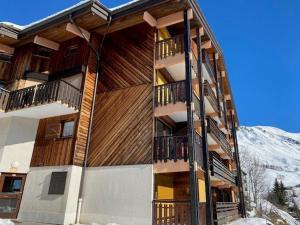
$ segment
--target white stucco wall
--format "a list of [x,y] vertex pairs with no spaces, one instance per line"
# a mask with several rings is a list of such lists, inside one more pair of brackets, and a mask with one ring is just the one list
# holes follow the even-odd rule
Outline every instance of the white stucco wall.
[[1,118],[0,121],[0,172],[5,172],[26,173],[28,172],[32,155],[38,124],[39,120],[33,119],[24,118],[16,117],[10,117],[8,118]]
[[152,208],[153,182],[152,165],[135,165],[133,166],[92,167],[87,169],[84,187],[83,204],[81,216],[81,222],[87,224],[93,222],[103,225],[114,222],[120,225],[152,225]]
[[[29,172],[27,175],[25,186],[22,198],[20,209],[18,216],[19,221],[60,224],[68,225],[75,222],[76,211],[82,168],[77,166],[57,166],[55,167],[31,167]],[[48,195],[51,173],[57,171],[68,171],[65,189],[65,193],[62,195]]]

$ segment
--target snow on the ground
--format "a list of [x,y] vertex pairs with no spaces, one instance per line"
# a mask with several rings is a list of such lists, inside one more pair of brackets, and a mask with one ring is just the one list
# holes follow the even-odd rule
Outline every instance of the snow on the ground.
[[0,225],[15,225],[12,221],[4,219],[0,219]]
[[264,200],[262,204],[262,208],[268,212],[272,212],[271,211],[277,214],[278,215],[288,223],[288,224],[293,225],[300,225],[300,222],[299,222],[288,213],[278,208],[271,203],[265,200]]
[[245,218],[239,219],[228,224],[231,225],[274,225],[274,224],[270,222],[265,219],[255,217],[253,218]]
[[257,156],[266,168],[267,183],[271,188],[273,184],[276,177],[281,179],[286,186],[294,186],[300,183],[300,133],[289,133],[274,127],[259,126],[253,127],[247,127],[241,126],[238,131],[238,138],[239,148],[241,153],[245,151],[249,152],[252,155]]

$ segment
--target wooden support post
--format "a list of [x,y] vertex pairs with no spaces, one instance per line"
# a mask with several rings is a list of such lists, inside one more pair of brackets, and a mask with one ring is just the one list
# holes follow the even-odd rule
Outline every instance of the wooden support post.
[[82,38],[84,38],[88,40],[90,40],[90,38],[91,34],[87,31],[85,29],[81,28],[78,29],[74,24],[70,23],[69,22],[66,26],[66,31],[70,32]]
[[39,36],[37,34],[34,38],[34,39],[33,43],[47,48],[57,51],[59,50],[59,43],[53,41]]
[[241,210],[242,217],[246,218],[246,212],[244,194],[243,190],[244,190],[240,164],[239,153],[238,142],[237,138],[235,122],[234,121],[234,117],[231,110],[232,133],[234,143],[235,155],[235,159],[237,167],[237,178],[239,190],[239,196],[240,200]]
[[14,48],[7,45],[1,44],[0,42],[0,52],[3,52],[10,55],[13,55],[14,51]]
[[186,102],[187,112],[187,133],[188,139],[189,161],[189,173],[190,181],[191,203],[191,225],[199,225],[198,208],[198,181],[196,172],[197,170],[197,166],[195,162],[194,134],[194,123],[192,105],[192,93],[193,95],[191,64],[190,53],[191,49],[190,28],[190,23],[188,13],[186,9],[183,14],[184,22],[184,43],[185,63],[186,85],[186,98],[187,104]]
[[198,58],[197,63],[198,73],[199,91],[200,97],[200,117],[201,125],[202,143],[203,165],[204,163],[203,168],[205,172],[205,179],[206,201],[206,217],[207,225],[213,225],[213,216],[211,189],[210,173],[209,164],[209,154],[207,136],[207,131],[205,115],[205,109],[204,90],[204,86],[203,82],[204,80],[202,70],[202,57],[201,36],[199,30],[197,30],[196,35],[197,50]]

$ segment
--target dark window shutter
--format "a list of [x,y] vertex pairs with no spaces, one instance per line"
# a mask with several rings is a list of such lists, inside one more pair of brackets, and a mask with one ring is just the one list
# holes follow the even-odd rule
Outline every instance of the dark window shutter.
[[50,194],[63,195],[64,193],[66,181],[67,176],[67,172],[52,172],[51,177],[49,189],[48,194]]

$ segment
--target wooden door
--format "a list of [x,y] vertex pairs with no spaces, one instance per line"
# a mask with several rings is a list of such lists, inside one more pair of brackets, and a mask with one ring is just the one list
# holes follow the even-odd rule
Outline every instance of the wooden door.
[[18,213],[20,205],[25,182],[26,174],[3,173],[2,173],[0,177],[0,218],[8,218],[13,219],[17,218]]

